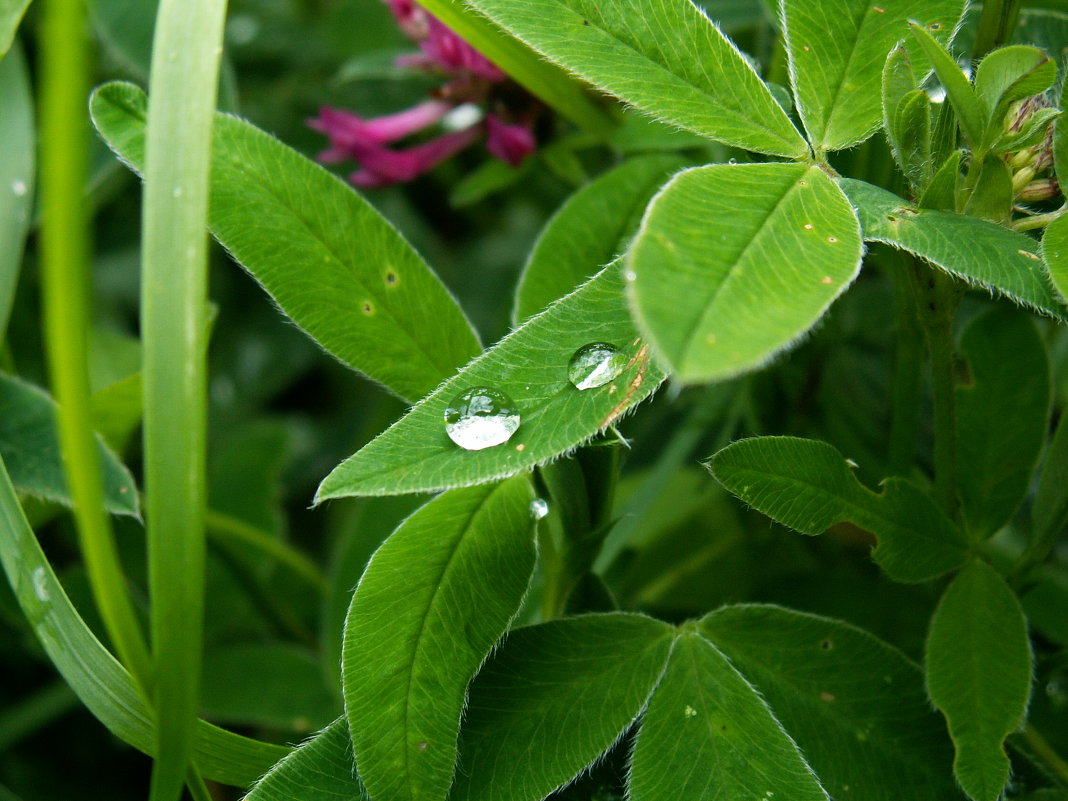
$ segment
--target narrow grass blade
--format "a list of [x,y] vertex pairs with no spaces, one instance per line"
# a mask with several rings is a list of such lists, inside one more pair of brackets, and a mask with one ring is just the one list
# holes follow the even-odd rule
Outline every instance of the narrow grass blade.
[[[25,238],[29,226],[35,174],[34,108],[26,63],[21,48],[17,46],[4,57],[0,31],[0,108],[3,112],[0,116],[0,243],[4,243],[0,250],[0,346],[4,341],[6,328],[13,301],[21,263]],[[1,5],[10,0],[0,0]]]

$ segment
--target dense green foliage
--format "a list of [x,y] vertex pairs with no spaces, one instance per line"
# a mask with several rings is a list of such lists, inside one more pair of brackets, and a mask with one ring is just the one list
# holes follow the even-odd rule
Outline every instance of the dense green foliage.
[[[253,801],[1065,801],[1068,796],[1068,230],[1067,11],[1053,0],[842,2],[713,0],[290,0],[0,0],[0,559],[11,590],[0,589],[5,686],[0,693],[0,799],[242,799]],[[315,163],[355,162],[351,175]]]

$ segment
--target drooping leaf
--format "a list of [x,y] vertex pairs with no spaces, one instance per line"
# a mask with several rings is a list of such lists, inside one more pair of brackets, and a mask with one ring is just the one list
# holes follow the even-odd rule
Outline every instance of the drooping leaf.
[[687,165],[688,161],[680,156],[665,154],[631,159],[576,192],[554,215],[542,231],[526,264],[517,289],[513,322],[521,322],[571,291],[625,250],[627,242],[637,226],[645,206],[656,190],[671,174]]
[[1068,312],[1048,286],[1035,241],[1028,236],[970,216],[941,211],[916,208],[892,193],[862,181],[844,178],[840,183],[856,209],[866,240],[883,242],[912,253],[971,284],[1005,296],[1017,303],[1062,320],[1068,320]]
[[631,614],[613,613],[575,617],[519,629],[511,633],[472,684],[469,708],[461,731],[460,764],[450,801],[538,801],[574,777],[607,750],[637,717],[664,668],[673,635],[672,627],[653,619]]
[[[23,16],[30,4],[31,0],[0,0],[0,58],[6,55],[11,46]],[[10,108],[4,104],[5,109]]]
[[[71,502],[63,469],[56,419],[56,403],[43,391],[16,378],[0,375],[0,450],[17,491],[68,506]],[[113,452],[98,438],[98,451],[103,473],[105,507],[113,514],[139,515],[139,506],[136,485],[130,473]]]
[[[271,295],[285,313],[323,347],[344,362],[410,400],[421,397],[480,350],[476,336],[453,298],[414,250],[374,208],[333,175],[246,122],[223,114],[216,115],[212,168],[212,196],[209,223],[213,234]],[[121,158],[139,171],[144,163],[145,95],[133,84],[111,83],[96,90],[90,103],[94,124]]]
[[[534,318],[464,368],[389,429],[328,474],[318,489],[317,502],[347,495],[379,495],[431,491],[486,482],[509,476],[555,457],[585,441],[650,394],[664,378],[637,337],[623,298],[623,280],[614,264]],[[444,426],[444,411],[459,393],[481,385],[502,391],[514,402],[521,418],[518,429],[507,443],[475,451],[464,450],[449,439]],[[568,381],[568,363],[576,350],[592,342],[606,342],[626,352],[628,366],[614,381],[582,392]]]
[[528,478],[520,475],[503,483],[453,490],[437,497],[404,521],[372,558],[356,590],[346,622],[342,669],[347,718],[360,776],[372,797],[414,801],[445,798],[453,778],[457,734],[470,680],[518,610],[536,561],[530,507],[533,495]]
[[245,801],[371,801],[356,776],[351,744],[345,719],[340,717],[322,731],[287,755],[262,777],[245,797]]
[[1007,523],[1027,492],[1034,469],[1045,443],[1051,395],[1048,357],[1042,340],[1028,314],[1008,307],[998,307],[971,321],[963,336],[960,348],[968,366],[969,381],[956,390],[957,457],[960,464],[967,467],[960,472],[959,492],[966,526],[973,537],[984,537],[995,532]]
[[818,535],[835,523],[847,521],[871,532],[880,541],[872,555],[889,576],[900,581],[924,581],[963,565],[969,552],[965,537],[928,496],[904,479],[895,477],[882,482],[883,493],[875,494],[855,478],[846,459],[831,444],[792,437],[761,437],[736,441],[713,456],[710,464],[714,477],[739,498],[780,523],[805,534]]
[[33,98],[25,61],[21,48],[17,47],[5,56],[13,29],[5,45],[4,23],[17,25],[18,17],[12,23],[10,17],[20,5],[23,10],[29,2],[14,3],[10,0],[0,0],[0,108],[3,112],[0,116],[0,244],[0,315],[0,345],[4,342],[9,315],[13,304],[25,237],[30,223],[35,157]]
[[469,4],[538,51],[594,84],[653,116],[723,142],[766,154],[802,158],[808,152],[807,144],[752,67],[703,12],[690,2],[665,3],[660,0],[636,0],[626,3],[606,3],[595,0],[468,0]]
[[[1055,220],[1047,226],[1042,240],[1041,253],[1055,288],[1064,302],[1068,304],[1068,214]],[[1068,141],[1067,135],[1064,141]]]
[[651,202],[627,258],[632,307],[639,329],[649,340],[653,350],[683,382],[721,380],[757,367],[801,337],[823,314],[834,299],[849,286],[860,269],[861,243],[856,217],[836,184],[820,169],[799,164],[759,164],[713,165],[684,171],[675,176]]
[[935,38],[922,25],[909,23],[913,36],[929,59],[952,107],[955,112],[961,129],[973,148],[980,148],[986,128],[986,121],[982,105],[972,85],[957,62]]
[[1030,693],[1032,658],[1025,619],[1015,594],[993,568],[976,560],[963,569],[947,589],[933,617],[926,645],[926,673],[929,696],[945,716],[956,748],[954,772],[963,790],[975,801],[998,801],[1009,777],[1010,764],[1003,745],[1007,735],[1018,728],[1024,716]]
[[[78,614],[51,568],[20,508],[4,463],[0,458],[0,560],[23,613],[56,669],[85,705],[110,732],[144,753],[151,754],[156,750],[156,738],[150,710],[130,676],[97,639]],[[197,723],[195,761],[203,776],[234,786],[246,786],[260,776],[275,762],[286,754],[286,749],[237,735],[201,721]]]
[[772,606],[746,605],[720,608],[701,620],[701,630],[761,694],[782,725],[795,741],[831,796],[838,801],[898,801],[905,798],[950,800],[960,798],[950,774],[951,748],[942,722],[932,710],[924,692],[921,670],[900,652],[866,632],[842,622]]
[[782,798],[794,801],[828,801],[829,796],[763,698],[713,645],[696,633],[686,633],[675,642],[664,677],[658,685],[645,712],[635,744],[628,781],[628,797],[634,801],[671,801],[712,798],[734,801]]
[[960,0],[939,0],[930,3],[923,0],[875,5],[867,0],[852,0],[831,4],[802,0],[787,0],[783,4],[784,36],[790,62],[790,72],[798,108],[813,147],[818,152],[843,149],[865,139],[875,131],[880,119],[880,69],[894,45],[908,34],[908,20],[915,20],[939,39],[946,40],[963,13],[964,5]]

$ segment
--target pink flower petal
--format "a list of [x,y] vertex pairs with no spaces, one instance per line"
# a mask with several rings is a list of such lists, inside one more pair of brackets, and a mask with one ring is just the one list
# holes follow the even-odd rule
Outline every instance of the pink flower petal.
[[308,121],[309,126],[327,135],[332,146],[319,156],[320,160],[328,163],[343,160],[346,154],[351,158],[356,143],[385,144],[398,140],[423,129],[438,121],[452,108],[452,104],[438,100],[431,100],[401,112],[367,120],[351,113],[327,107],[321,108],[319,117]]
[[478,125],[466,129],[448,134],[405,150],[395,151],[365,142],[359,143],[354,149],[354,154],[362,169],[349,177],[358,186],[375,187],[411,181],[474,142],[479,136]]
[[487,149],[492,155],[513,167],[517,167],[520,163],[536,149],[536,141],[532,132],[528,127],[520,124],[511,124],[505,123],[490,113],[486,118],[487,139],[486,144]]

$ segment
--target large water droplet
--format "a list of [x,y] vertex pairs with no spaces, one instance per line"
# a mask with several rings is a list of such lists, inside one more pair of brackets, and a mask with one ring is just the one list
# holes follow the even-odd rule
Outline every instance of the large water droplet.
[[530,510],[532,517],[536,520],[540,520],[547,516],[549,512],[549,505],[543,498],[536,498],[530,502]]
[[568,367],[568,377],[572,384],[580,390],[595,388],[606,384],[622,373],[627,363],[627,356],[611,343],[595,342],[583,346],[576,351],[571,358]]
[[505,443],[520,426],[520,414],[514,402],[505,393],[493,388],[480,386],[468,389],[458,395],[445,410],[444,417],[446,431],[454,443],[467,450],[479,450]]

